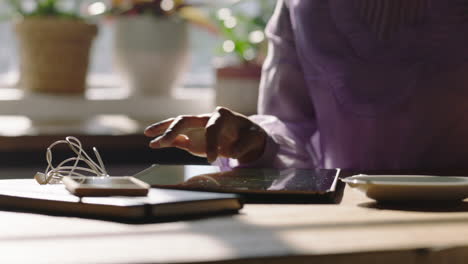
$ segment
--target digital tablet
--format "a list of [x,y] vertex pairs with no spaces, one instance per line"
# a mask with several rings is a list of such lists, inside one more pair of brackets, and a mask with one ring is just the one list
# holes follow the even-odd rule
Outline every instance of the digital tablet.
[[286,170],[264,169],[238,168],[228,171],[220,171],[219,167],[215,166],[189,165],[154,165],[133,176],[155,187],[162,188],[232,193],[241,195],[246,203],[338,203],[341,201],[345,184],[339,180],[340,174],[340,169],[325,170],[321,169],[310,170],[300,169],[284,169]]

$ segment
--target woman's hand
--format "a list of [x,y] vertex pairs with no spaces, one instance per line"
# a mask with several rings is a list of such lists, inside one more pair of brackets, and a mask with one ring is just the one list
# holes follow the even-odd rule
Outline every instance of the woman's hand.
[[238,159],[240,163],[247,163],[255,161],[262,155],[265,145],[267,134],[262,128],[243,115],[222,107],[217,107],[215,111],[211,114],[195,116],[180,116],[156,123],[146,128],[145,135],[149,137],[157,137],[149,143],[151,148],[157,148],[176,147],[187,151],[198,156],[207,157],[209,162],[213,162],[218,156],[230,158]]

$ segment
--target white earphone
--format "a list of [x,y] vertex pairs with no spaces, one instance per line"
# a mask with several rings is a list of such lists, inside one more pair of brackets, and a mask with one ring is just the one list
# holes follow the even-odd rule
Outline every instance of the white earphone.
[[[82,147],[81,142],[76,137],[68,136],[63,140],[59,140],[51,144],[47,149],[46,154],[46,158],[48,165],[44,173],[38,172],[34,177],[39,184],[56,184],[61,182],[61,180],[64,176],[89,177],[82,173],[90,173],[95,174],[92,176],[107,177],[109,176],[99,153],[97,149],[93,146],[93,150],[97,159],[97,163],[90,157]],[[52,148],[60,144],[67,144],[70,148],[77,156],[66,159],[61,162],[55,167],[52,162],[53,162]],[[78,166],[80,162],[84,163],[88,167]]]

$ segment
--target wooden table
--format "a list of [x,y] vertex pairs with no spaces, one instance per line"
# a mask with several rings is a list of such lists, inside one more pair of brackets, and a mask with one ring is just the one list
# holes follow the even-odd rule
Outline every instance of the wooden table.
[[0,263],[199,263],[210,262],[223,263],[423,263],[468,263],[468,201],[452,206],[418,208],[404,207],[384,208],[351,189],[346,189],[342,205],[246,205],[239,215],[218,217],[181,222],[134,225],[103,221],[12,212],[0,212]]

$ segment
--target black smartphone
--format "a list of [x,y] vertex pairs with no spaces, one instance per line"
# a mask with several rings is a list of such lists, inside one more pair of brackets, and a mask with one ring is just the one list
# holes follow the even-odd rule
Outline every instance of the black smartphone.
[[73,177],[67,176],[63,177],[62,181],[68,191],[73,194],[80,197],[87,196],[146,196],[150,188],[148,184],[140,180],[133,177]]

